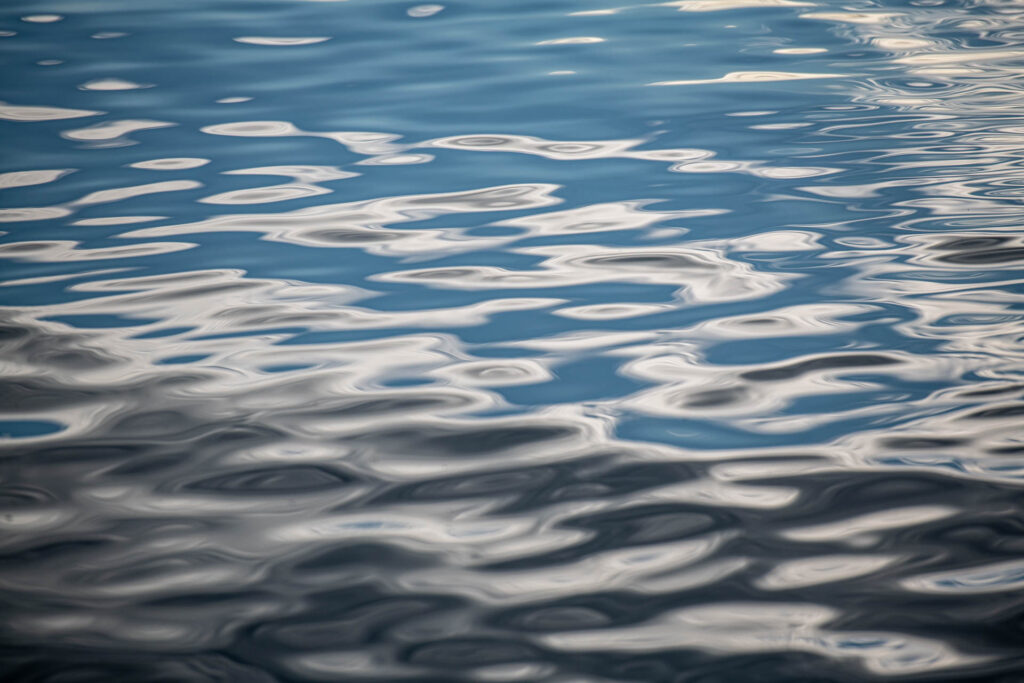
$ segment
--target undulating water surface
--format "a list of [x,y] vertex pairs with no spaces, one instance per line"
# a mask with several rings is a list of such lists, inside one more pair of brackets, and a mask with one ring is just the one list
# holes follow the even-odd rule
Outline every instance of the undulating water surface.
[[481,0],[436,4],[379,0],[6,0],[0,9],[0,222],[0,679],[21,682],[94,682],[519,681],[550,683],[1024,681],[1024,5],[1018,0],[690,0],[624,6],[621,0]]

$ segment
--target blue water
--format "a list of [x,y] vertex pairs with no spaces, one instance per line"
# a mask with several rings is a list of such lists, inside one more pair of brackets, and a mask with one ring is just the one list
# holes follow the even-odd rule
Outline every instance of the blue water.
[[1024,276],[1024,4],[1001,0],[684,0],[660,4],[525,0],[432,4],[331,0],[135,2],[7,0],[0,9],[0,222],[0,679],[23,682],[525,681],[554,683],[685,682],[1024,681]]

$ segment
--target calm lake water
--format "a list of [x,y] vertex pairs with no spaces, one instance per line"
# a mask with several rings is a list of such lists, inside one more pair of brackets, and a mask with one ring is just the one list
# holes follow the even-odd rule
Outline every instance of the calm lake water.
[[879,681],[1024,681],[1024,3],[1007,0],[689,0],[624,6],[613,0],[496,0],[448,3],[308,0],[6,0],[1,10],[0,181],[0,679],[57,683],[389,681],[591,683],[705,683]]

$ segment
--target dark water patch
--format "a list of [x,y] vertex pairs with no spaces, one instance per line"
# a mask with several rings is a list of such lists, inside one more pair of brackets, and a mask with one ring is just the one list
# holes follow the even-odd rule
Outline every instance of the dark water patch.
[[595,531],[602,537],[600,545],[621,547],[688,538],[715,528],[723,528],[727,520],[684,508],[648,505],[618,511],[571,518],[567,523],[573,526]]
[[51,493],[47,490],[35,487],[20,485],[13,485],[7,482],[0,490],[0,506],[7,507],[9,506],[14,507],[48,502],[53,500]]
[[404,655],[411,663],[419,664],[446,672],[452,672],[475,667],[537,659],[541,652],[524,643],[517,643],[506,640],[477,638],[443,640],[410,648]]
[[23,378],[21,379],[0,379],[0,409],[11,412],[31,412],[73,407],[80,404],[95,401],[103,396],[102,392],[97,390],[75,390],[46,378]]
[[379,544],[356,543],[352,544],[341,544],[334,548],[324,549],[294,565],[294,570],[300,576],[307,574],[311,575],[328,574],[359,568],[374,571],[378,571],[386,568],[399,569],[432,566],[436,561],[431,556],[423,553],[415,552],[394,546]]
[[349,483],[348,478],[325,468],[291,466],[291,467],[257,469],[218,475],[191,482],[185,486],[190,490],[242,495],[282,494],[290,495],[334,489]]
[[851,369],[894,365],[900,363],[897,359],[875,354],[853,354],[844,356],[816,358],[785,366],[770,369],[750,371],[740,374],[741,378],[756,381],[775,381],[793,379],[807,373],[826,370]]
[[344,418],[363,416],[371,416],[396,413],[402,414],[468,406],[471,402],[463,397],[440,394],[433,396],[426,393],[420,396],[397,397],[354,401],[327,413]]
[[991,419],[1009,418],[1021,416],[1024,416],[1024,404],[1008,404],[974,411],[964,416],[967,419],[980,419],[984,420]]
[[141,339],[145,339],[160,338],[180,335],[185,334],[195,329],[191,327],[172,327],[170,328],[166,328],[154,330],[136,335],[134,338]]
[[569,427],[555,426],[500,426],[484,429],[471,428],[447,429],[424,425],[385,427],[358,435],[356,439],[382,445],[387,444],[390,450],[402,449],[415,456],[441,457],[445,456],[458,457],[482,456],[525,447],[553,446],[569,440],[578,435],[578,431]]
[[622,268],[685,269],[707,270],[713,269],[713,265],[685,255],[671,254],[654,254],[638,253],[610,256],[591,257],[579,260],[582,265],[615,268]]
[[140,412],[123,417],[111,426],[111,431],[117,434],[126,435],[144,435],[149,438],[155,437],[159,435],[176,435],[196,429],[199,423],[195,418],[179,410],[157,410]]
[[122,463],[146,451],[146,447],[140,444],[93,444],[68,442],[70,443],[48,447],[34,448],[29,452],[21,454],[24,466],[53,466],[59,468],[63,466],[81,464],[92,467],[97,467],[103,464]]
[[386,492],[384,499],[396,501],[437,500],[453,500],[492,496],[535,497],[564,483],[567,475],[571,475],[573,470],[569,468],[541,467],[533,467],[471,475],[465,475],[413,484],[397,485]]
[[940,449],[961,446],[969,442],[963,439],[949,438],[938,438],[922,435],[920,436],[900,437],[883,440],[881,444],[885,447],[900,450],[923,450]]
[[237,609],[251,603],[260,603],[275,599],[274,594],[255,591],[235,591],[231,592],[220,592],[185,594],[155,599],[147,602],[146,606],[157,610],[164,609],[188,610],[197,608],[214,607],[225,609]]
[[79,539],[53,542],[0,554],[0,563],[9,567],[27,565],[41,567],[45,567],[47,563],[81,560],[100,551],[111,548],[115,543],[111,538],[81,538]]
[[681,402],[681,407],[688,408],[714,408],[729,405],[740,402],[748,395],[743,387],[732,387],[734,388],[713,389],[695,392],[684,397]]
[[939,261],[955,264],[970,265],[977,265],[998,264],[1012,262],[1024,258],[1024,248],[1016,245],[1017,239],[1010,237],[990,236],[986,237],[968,237],[949,240],[936,245],[935,249],[946,253],[938,257]]

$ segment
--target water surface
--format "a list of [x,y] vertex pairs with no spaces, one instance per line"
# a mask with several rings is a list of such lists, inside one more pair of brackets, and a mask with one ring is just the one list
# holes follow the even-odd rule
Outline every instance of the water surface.
[[1002,0],[694,0],[622,6],[606,0],[500,0],[436,4],[406,2],[183,0],[174,3],[8,0],[0,13],[0,129],[6,153],[0,161],[0,665],[5,680],[51,682],[537,681],[551,683],[813,681],[1019,681],[1024,673],[1024,526],[1020,511],[1024,448],[1024,117],[1024,5]]

